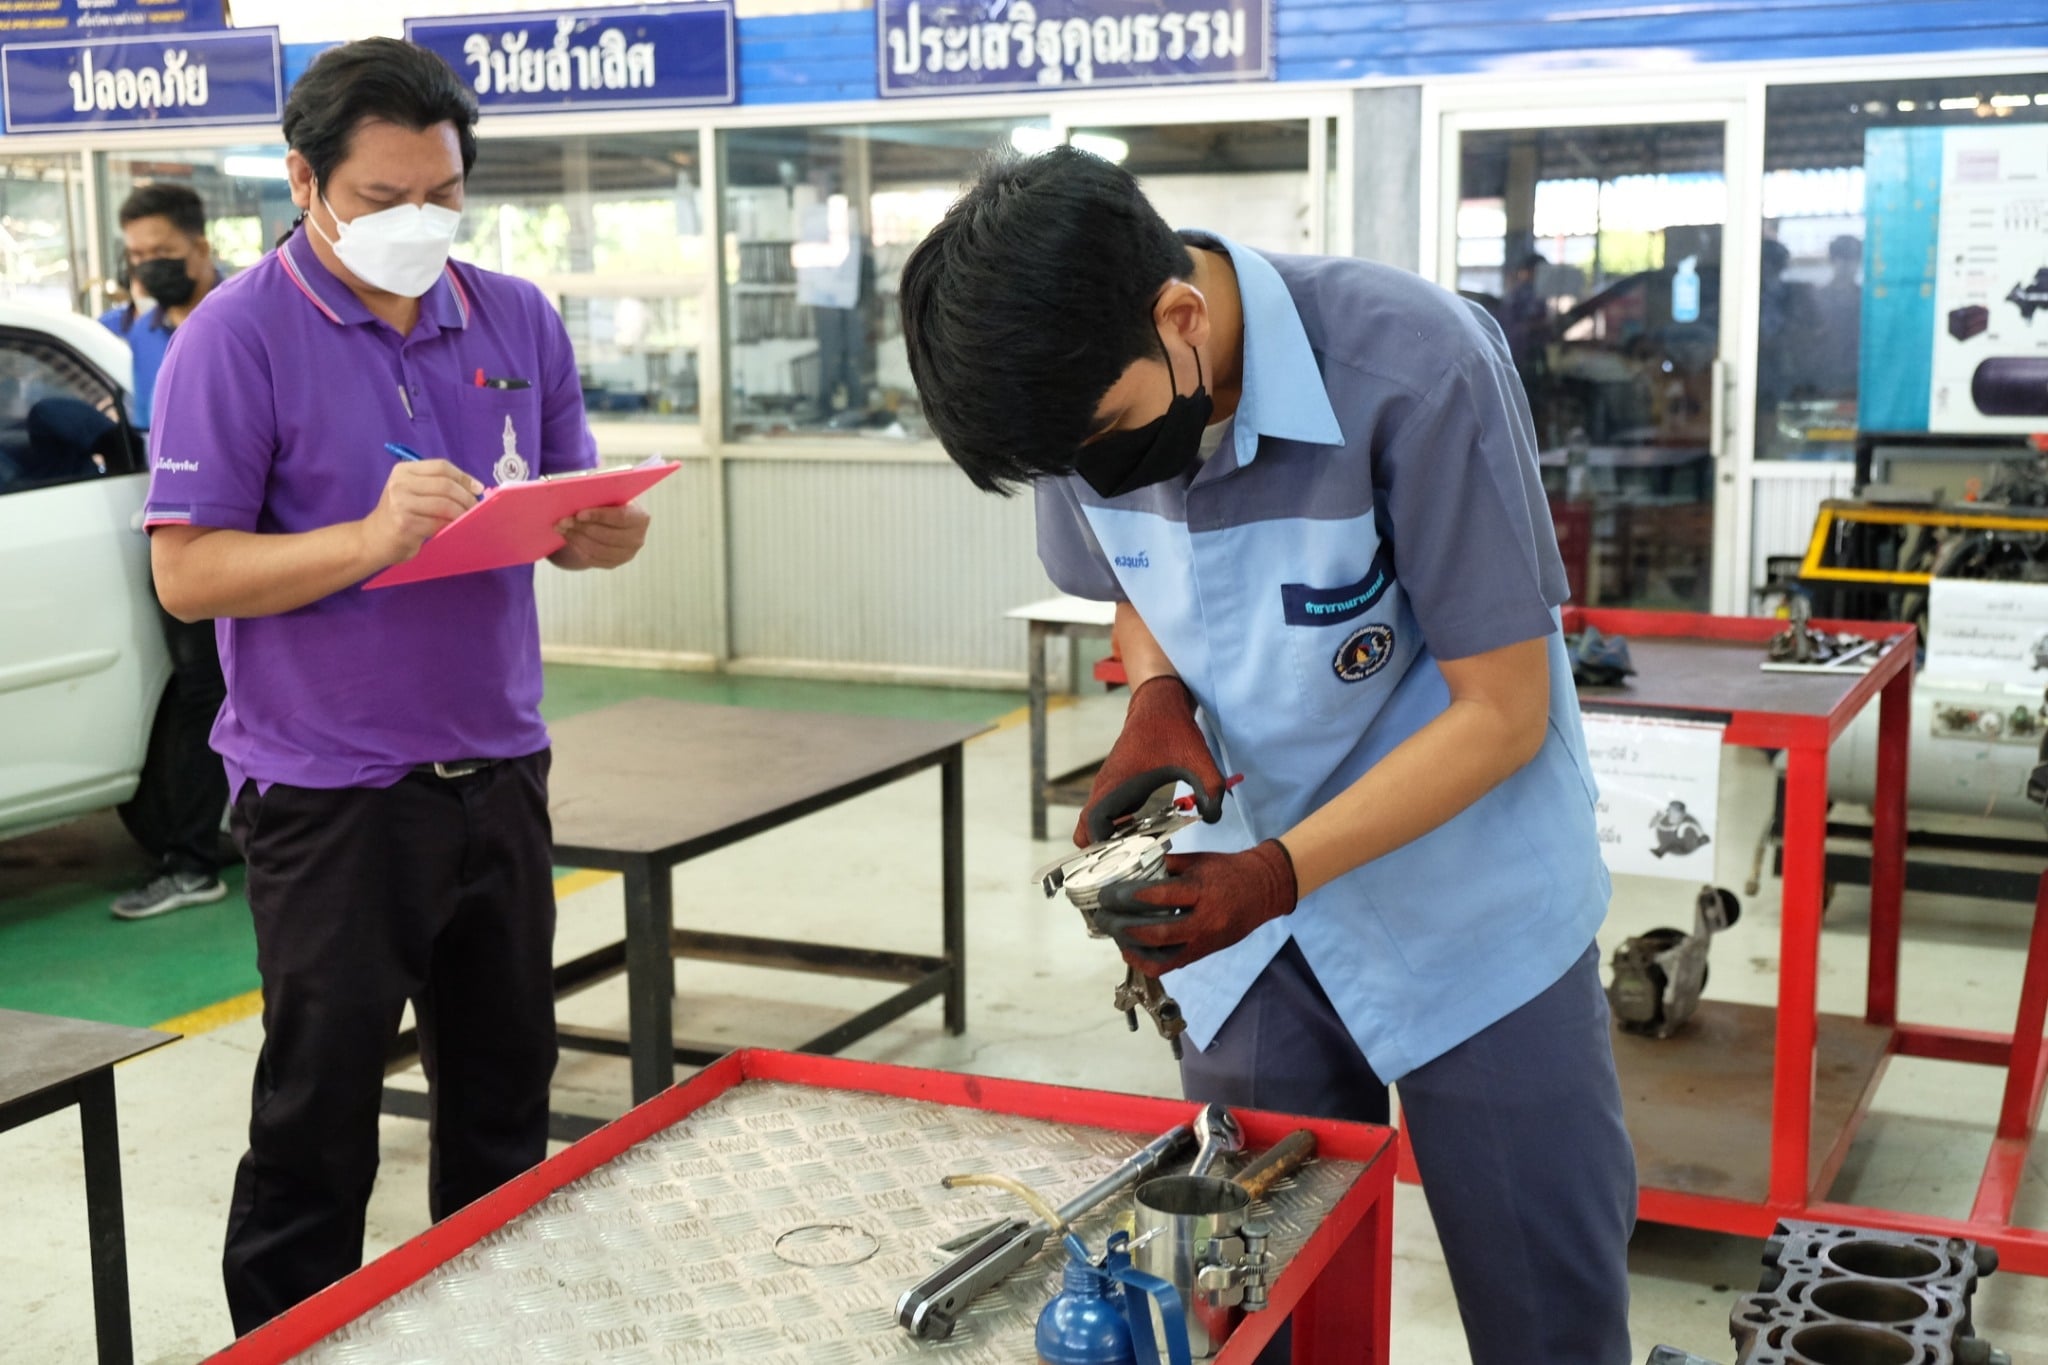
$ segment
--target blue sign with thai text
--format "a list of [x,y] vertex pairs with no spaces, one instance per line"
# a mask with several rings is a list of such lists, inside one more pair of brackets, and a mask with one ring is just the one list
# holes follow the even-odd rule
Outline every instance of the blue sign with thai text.
[[282,58],[277,29],[247,29],[221,32],[47,43],[0,44],[0,100],[4,100],[4,128],[8,134],[58,131],[97,126],[180,126],[276,124],[281,117],[283,100]]
[[439,54],[472,83],[484,112],[511,113],[722,104],[735,103],[738,94],[733,0],[697,0],[693,3],[407,21],[406,38]]
[[882,96],[921,96],[1269,79],[1273,78],[1270,0],[877,0],[879,84]]
[[47,40],[66,38],[138,37],[176,31],[219,30],[229,27],[223,0],[0,0],[0,39]]

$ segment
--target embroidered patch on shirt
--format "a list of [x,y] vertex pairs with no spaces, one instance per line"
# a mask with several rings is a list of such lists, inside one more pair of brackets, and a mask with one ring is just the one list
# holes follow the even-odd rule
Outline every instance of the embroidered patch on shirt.
[[1333,661],[1334,671],[1343,682],[1352,683],[1364,681],[1383,669],[1393,655],[1395,642],[1394,630],[1389,626],[1376,623],[1364,626],[1349,636],[1338,650]]

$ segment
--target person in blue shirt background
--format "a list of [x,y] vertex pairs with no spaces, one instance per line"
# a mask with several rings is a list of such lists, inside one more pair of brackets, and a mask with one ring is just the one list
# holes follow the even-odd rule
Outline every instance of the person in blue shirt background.
[[[1190,1099],[1384,1124],[1394,1081],[1477,1365],[1621,1365],[1630,1360],[1626,1255],[1637,1194],[1593,940],[1610,896],[1594,823],[1594,789],[1559,621],[1567,586],[1539,476],[1528,405],[1500,328],[1478,308],[1411,274],[1363,260],[1266,255],[1208,234],[1172,232],[1123,169],[1070,148],[991,163],[906,263],[899,296],[909,360],[927,419],[952,458],[984,490],[1035,489],[1041,560],[1061,590],[1116,604],[1116,638],[1132,688],[1125,725],[1095,782],[1074,839],[1085,847],[1167,781],[1190,785],[1206,821],[1176,836],[1165,881],[1121,895],[1116,939],[1132,967],[1165,978],[1188,1022],[1182,1084]],[[1222,774],[1245,775],[1228,801]]]
[[[140,919],[222,899],[228,890],[220,877],[220,825],[229,799],[224,766],[208,740],[226,693],[212,621],[186,623],[160,611],[173,671],[152,734],[148,763],[163,774],[147,773],[137,798],[121,808],[124,824],[159,864],[146,883],[117,897],[110,908],[118,919]],[[160,181],[134,189],[118,212],[129,279],[153,301],[146,309],[134,301],[101,314],[99,321],[129,344],[135,368],[130,423],[144,432],[151,426],[156,378],[175,331],[223,277],[206,236],[206,216],[201,197],[186,185]]]
[[124,201],[118,213],[128,276],[152,302],[146,309],[133,300],[105,311],[98,321],[128,342],[134,361],[133,399],[129,415],[132,426],[147,431],[151,423],[156,378],[174,330],[221,279],[206,234],[206,216],[202,200],[190,187],[170,182],[155,182],[138,187]]

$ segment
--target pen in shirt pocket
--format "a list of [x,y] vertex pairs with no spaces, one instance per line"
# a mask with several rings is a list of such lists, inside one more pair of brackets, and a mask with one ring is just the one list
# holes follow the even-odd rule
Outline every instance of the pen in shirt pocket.
[[474,378],[475,387],[500,390],[523,390],[531,388],[528,380],[514,377],[487,377],[485,371],[480,368],[475,371]]

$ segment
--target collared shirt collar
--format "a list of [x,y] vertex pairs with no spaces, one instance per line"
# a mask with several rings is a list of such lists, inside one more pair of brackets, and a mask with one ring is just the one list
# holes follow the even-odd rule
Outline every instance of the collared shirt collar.
[[[324,265],[308,238],[307,229],[303,223],[278,250],[279,260],[289,278],[307,302],[336,325],[366,324],[377,320],[360,298]],[[420,299],[422,317],[432,320],[442,331],[466,328],[472,308],[451,261],[435,284]]]
[[1341,445],[1344,437],[1298,311],[1278,271],[1256,251],[1206,231],[1183,233],[1190,246],[1220,248],[1228,253],[1236,275],[1242,315],[1242,389],[1233,426],[1235,467],[1252,464],[1261,436],[1327,445]]

